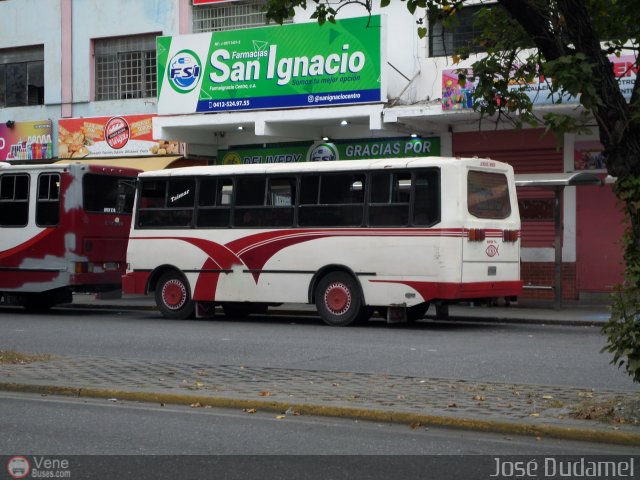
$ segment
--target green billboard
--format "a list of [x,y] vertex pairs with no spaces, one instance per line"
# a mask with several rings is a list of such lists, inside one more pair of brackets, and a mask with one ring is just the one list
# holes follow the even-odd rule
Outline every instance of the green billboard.
[[348,160],[434,156],[440,156],[440,137],[431,137],[429,138],[396,138],[336,141],[337,142],[312,143],[306,142],[269,145],[265,147],[238,147],[218,151],[218,164],[284,163],[311,161],[340,160]]
[[158,72],[158,114],[169,114],[303,107],[380,102],[386,100],[382,78],[383,16],[374,16],[341,20],[320,26],[317,22],[157,38]]

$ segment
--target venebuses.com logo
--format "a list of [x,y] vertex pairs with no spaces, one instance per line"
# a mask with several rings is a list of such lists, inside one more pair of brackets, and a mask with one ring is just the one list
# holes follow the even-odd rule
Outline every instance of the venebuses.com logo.
[[194,51],[185,49],[175,54],[171,59],[168,66],[168,74],[169,82],[174,90],[180,93],[187,93],[195,89],[198,84],[201,77],[202,68],[200,60]]
[[71,472],[70,461],[65,458],[54,458],[38,456],[33,456],[30,461],[26,456],[12,456],[7,463],[7,471],[11,479],[38,478],[62,478],[66,479],[71,478]]
[[26,478],[30,472],[31,468],[29,462],[26,457],[20,456],[13,456],[8,462],[7,466],[7,470],[11,478],[15,479],[19,479]]

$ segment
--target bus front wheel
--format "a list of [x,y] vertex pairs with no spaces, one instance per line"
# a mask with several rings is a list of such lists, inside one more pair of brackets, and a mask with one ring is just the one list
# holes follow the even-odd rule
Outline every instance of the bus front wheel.
[[342,272],[332,272],[323,277],[318,283],[315,290],[315,301],[318,312],[323,321],[327,324],[333,326],[347,326],[358,322],[362,317],[363,304],[362,299],[357,282],[349,274]]
[[176,272],[167,272],[162,275],[155,289],[155,301],[160,311],[165,318],[176,319],[185,319],[194,317],[195,305],[191,298],[188,285],[185,278]]

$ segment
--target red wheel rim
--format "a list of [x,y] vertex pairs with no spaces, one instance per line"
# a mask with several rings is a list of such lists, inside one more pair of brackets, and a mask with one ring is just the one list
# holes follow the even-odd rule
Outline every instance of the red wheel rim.
[[178,280],[173,279],[165,283],[162,289],[162,300],[166,307],[172,310],[178,310],[186,303],[187,297],[186,286]]
[[349,310],[351,303],[351,293],[348,287],[342,283],[333,283],[328,286],[325,292],[324,301],[326,307],[333,315],[341,315],[345,313]]

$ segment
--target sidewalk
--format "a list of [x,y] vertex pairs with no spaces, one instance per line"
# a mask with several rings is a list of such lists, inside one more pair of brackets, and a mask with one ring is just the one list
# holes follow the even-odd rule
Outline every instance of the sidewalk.
[[[640,405],[640,394],[635,393],[535,385],[469,381],[441,378],[425,378],[396,375],[290,369],[235,365],[219,365],[94,357],[79,357],[60,357],[20,364],[0,364],[0,390],[56,395],[103,398],[124,401],[183,404],[194,408],[221,407],[237,409],[248,414],[258,411],[271,411],[281,420],[298,415],[317,415],[409,424],[414,428],[421,426],[439,426],[509,434],[519,434],[596,442],[640,445],[640,424],[608,423],[576,418],[572,413],[578,406],[586,403],[611,405],[612,412],[634,402]],[[580,411],[590,411],[583,406]]]

